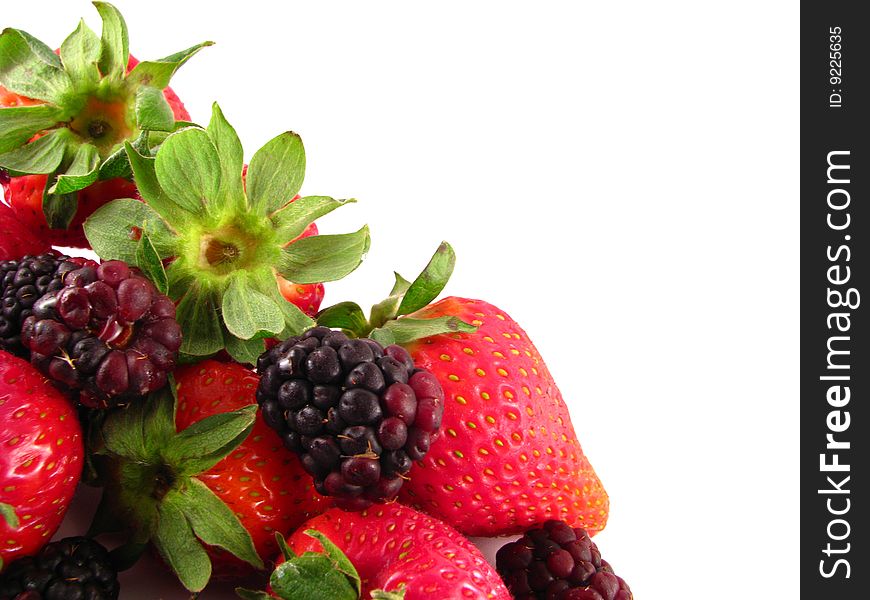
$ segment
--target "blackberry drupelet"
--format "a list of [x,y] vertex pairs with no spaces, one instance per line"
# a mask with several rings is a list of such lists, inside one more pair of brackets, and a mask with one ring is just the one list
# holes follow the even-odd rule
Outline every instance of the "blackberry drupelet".
[[633,596],[626,582],[616,575],[606,560],[602,560],[598,548],[583,529],[571,527],[562,521],[549,520],[542,527],[528,530],[521,538],[500,548],[496,556],[496,568],[516,600],[632,600]]
[[96,541],[83,537],[70,537],[47,545],[35,556],[21,558],[8,565],[0,576],[0,600],[116,600],[119,596],[119,585],[116,572],[107,550]]
[[40,297],[49,292],[58,290],[63,286],[62,279],[63,273],[79,267],[64,256],[53,254],[44,254],[36,256],[25,256],[20,259],[0,262],[0,348],[23,358],[29,358],[29,351],[21,343],[20,335],[22,323],[32,312],[33,305]]
[[314,479],[315,487],[321,494],[336,497],[342,508],[359,509],[395,498],[414,461],[422,459],[428,450],[432,436],[438,432],[444,408],[444,393],[433,373],[416,367],[407,351],[396,345],[384,347],[372,339],[350,339],[344,333],[317,326],[300,336],[287,339],[261,355],[256,366],[261,377],[256,396],[266,423],[278,432],[287,448],[300,455],[302,465]]
[[63,273],[63,287],[48,292],[33,303],[32,312],[21,324],[21,344],[31,352],[31,362],[52,380],[71,389],[80,390],[79,402],[90,408],[105,408],[126,403],[161,388],[166,384],[168,373],[174,368],[181,343],[181,329],[175,318],[175,305],[168,297],[158,292],[150,282],[121,261],[107,261],[100,265],[86,264]]

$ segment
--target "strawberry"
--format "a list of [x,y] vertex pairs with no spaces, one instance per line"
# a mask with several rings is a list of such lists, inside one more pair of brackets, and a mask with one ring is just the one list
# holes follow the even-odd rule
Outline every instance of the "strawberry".
[[[284,448],[278,436],[269,428],[258,413],[254,427],[247,439],[234,451],[213,467],[198,476],[238,517],[250,534],[258,554],[266,560],[278,552],[274,532],[296,529],[304,520],[323,512],[329,501],[314,490],[310,478],[303,469],[296,455]],[[176,371],[178,402],[175,421],[178,432],[206,417],[241,408],[252,401],[259,382],[258,376],[240,365],[208,360],[183,367]],[[244,571],[242,562],[226,552],[208,547],[217,576],[232,576]]]
[[83,460],[82,432],[75,412],[70,402],[26,361],[0,351],[0,488],[0,566],[16,557],[34,554],[47,543],[59,526],[81,475]]
[[434,373],[444,389],[445,405],[440,436],[433,439],[427,456],[416,464],[398,499],[447,522],[466,536],[494,536],[514,534],[556,518],[594,534],[604,528],[608,514],[608,496],[580,446],[565,403],[540,354],[523,329],[502,310],[484,301],[452,297],[430,304],[445,286],[456,261],[451,248],[444,242],[420,276],[411,284],[399,276],[390,297],[373,308],[369,322],[356,304],[344,303],[322,310],[317,320],[321,325],[342,327],[359,336],[367,335],[383,343],[398,343],[407,347],[415,364]]
[[210,41],[157,61],[140,63],[128,54],[126,25],[118,10],[106,2],[94,2],[103,20],[103,34],[100,40],[82,21],[56,52],[26,33],[9,27],[0,36],[0,164],[14,176],[5,188],[5,199],[26,226],[56,245],[88,246],[80,225],[94,209],[112,199],[137,197],[124,150],[124,142],[133,142],[142,148],[150,147],[175,128],[177,122],[191,118],[176,95],[167,85],[174,71]]
[[151,542],[164,560],[191,592],[199,592],[214,574],[216,578],[234,578],[264,567],[264,561],[276,553],[274,532],[294,527],[326,508],[324,499],[315,493],[295,455],[284,449],[279,438],[266,426],[252,404],[259,377],[240,365],[209,360],[177,369],[176,403],[170,391],[153,395],[145,402],[132,403],[126,410],[110,413],[102,427],[103,445],[95,450],[102,459],[101,473],[106,483],[106,491],[92,533],[125,531],[131,541],[129,551],[133,557]]
[[[498,575],[473,544],[448,525],[434,518],[398,504],[389,504],[354,513],[333,509],[308,521],[287,540],[288,559],[278,566],[270,581],[270,596],[279,598],[302,597],[283,594],[286,589],[303,589],[312,582],[300,580],[299,573],[306,573],[307,569],[296,569],[297,565],[318,565],[319,552],[328,555],[318,588],[308,588],[321,592],[308,597],[339,599],[375,598],[415,600],[451,599],[510,600],[511,596]],[[266,594],[243,591],[241,597],[256,600],[270,597]]]
[[0,261],[18,259],[25,255],[37,255],[50,251],[50,246],[44,238],[37,237],[30,229],[22,225],[12,210],[0,202]]
[[208,128],[187,127],[173,133],[163,141],[154,159],[128,144],[126,148],[144,203],[122,198],[106,204],[87,219],[83,228],[95,252],[104,260],[121,259],[151,274],[178,303],[177,317],[183,332],[182,354],[189,362],[212,356],[225,349],[235,361],[252,365],[265,349],[265,338],[285,339],[314,325],[312,319],[281,295],[275,274],[299,285],[313,284],[340,279],[358,267],[370,244],[367,226],[349,234],[300,236],[314,220],[350,202],[318,195],[294,199],[304,180],[305,152],[299,135],[288,131],[274,138],[254,154],[248,168],[244,168],[242,143],[216,103]]

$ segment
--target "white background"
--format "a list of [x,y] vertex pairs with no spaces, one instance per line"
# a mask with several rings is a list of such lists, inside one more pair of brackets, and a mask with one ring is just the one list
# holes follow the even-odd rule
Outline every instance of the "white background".
[[[388,291],[393,268],[412,277],[443,238],[452,242],[460,259],[447,293],[487,299],[504,309],[528,331],[551,368],[572,412],[577,435],[612,497],[610,524],[596,539],[604,555],[631,585],[639,600],[718,598],[794,598],[798,596],[798,201],[799,99],[798,4],[787,2],[425,2],[198,2],[117,0],[130,26],[131,49],[138,58],[157,58],[207,39],[217,41],[183,68],[173,84],[197,122],[207,122],[212,100],[218,100],[244,142],[247,155],[285,128],[302,134],[310,166],[303,193],[359,198],[360,202],[322,219],[321,231],[338,233],[370,222],[374,241],[367,262],[345,281],[328,287],[327,303],[354,298],[366,307]],[[22,28],[57,47],[82,15],[97,32],[100,20],[88,2],[4,2],[0,25]],[[124,587],[122,598],[184,598],[178,587],[159,588],[172,578],[156,576],[150,587]],[[233,597],[209,588],[203,598]]]

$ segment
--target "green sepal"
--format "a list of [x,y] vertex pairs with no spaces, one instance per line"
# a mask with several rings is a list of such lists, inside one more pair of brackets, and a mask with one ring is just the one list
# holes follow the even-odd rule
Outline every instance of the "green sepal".
[[336,199],[325,196],[306,196],[298,199],[274,213],[271,218],[278,233],[278,243],[283,246],[298,237],[315,220],[344,205],[356,202],[356,199]]
[[317,316],[316,320],[318,324],[326,327],[342,329],[346,332],[350,332],[357,337],[364,337],[368,332],[370,328],[362,309],[359,305],[353,302],[342,302],[321,311]]
[[181,208],[199,217],[205,217],[210,204],[218,195],[221,183],[220,160],[216,147],[205,130],[195,127],[188,127],[172,134],[163,142],[154,163],[158,183],[167,197]]
[[400,585],[398,589],[394,591],[372,590],[370,596],[371,600],[404,600],[407,589],[404,585]]
[[129,40],[127,26],[120,12],[112,5],[106,2],[93,2],[94,5],[99,13],[102,20],[102,30],[100,56],[98,64],[101,73],[108,78],[119,82],[124,79],[129,58]]
[[225,331],[224,340],[224,345],[227,352],[236,362],[243,364],[256,365],[258,358],[265,350],[265,343],[263,339],[241,339]]
[[100,161],[99,151],[92,144],[84,143],[78,147],[71,163],[64,173],[60,174],[54,183],[48,191],[51,194],[63,195],[78,191],[87,187],[97,180]]
[[222,303],[222,315],[224,323],[231,334],[244,340],[260,337],[265,333],[274,334],[280,333],[284,327],[284,319],[280,308],[272,299],[255,289],[251,284],[246,272],[241,271],[230,275],[227,287],[223,294]]
[[0,166],[6,169],[13,176],[32,174],[50,174],[57,170],[65,156],[68,144],[73,140],[73,135],[69,129],[63,128],[54,130],[35,140],[0,155]]
[[284,560],[288,560],[297,556],[295,552],[290,548],[286,541],[285,537],[278,531],[276,531],[275,534],[276,543],[282,556]]
[[273,594],[284,600],[310,600],[315,597],[333,600],[359,600],[359,594],[352,582],[346,575],[336,569],[333,561],[323,554],[309,552],[282,563],[276,567],[271,576],[269,585]]
[[0,85],[15,93],[25,97],[44,101],[61,106],[71,90],[72,84],[70,77],[64,70],[60,59],[48,46],[25,32],[8,27],[0,35]]
[[8,152],[25,144],[37,133],[52,126],[63,117],[63,111],[59,108],[51,105],[43,104],[44,105],[22,106],[0,108],[0,154]]
[[[129,180],[133,180],[133,173],[126,147],[127,141],[125,144],[120,146],[111,153],[102,163],[99,168],[99,180],[105,180],[118,177],[125,178]],[[139,135],[130,145],[137,152],[143,152],[148,156],[152,134],[154,137],[164,132],[153,132],[146,130],[142,130]]]
[[176,318],[182,329],[182,344],[180,350],[184,354],[203,357],[212,355],[223,348],[223,336],[221,324],[219,317],[220,301],[218,296],[212,288],[205,283],[193,280],[178,305]]
[[167,87],[171,79],[180,67],[200,50],[205,47],[213,45],[214,42],[206,41],[179,52],[155,61],[142,61],[133,68],[127,76],[128,84],[149,86],[161,90]]
[[199,459],[213,456],[220,451],[226,456],[232,449],[229,445],[238,441],[238,437],[252,428],[256,418],[257,404],[252,404],[230,412],[215,414],[195,422],[181,432],[169,439],[166,445],[162,448],[161,455],[168,464],[181,465],[188,459]]
[[50,193],[48,184],[43,189],[42,208],[48,227],[56,229],[64,229],[68,228],[76,213],[78,208],[78,192],[73,192],[62,194],[54,194]]
[[406,280],[398,273],[394,271],[395,282],[389,296],[385,299],[373,306],[370,313],[370,329],[380,327],[389,320],[394,319],[398,312],[398,308],[402,301],[403,296],[412,284]]
[[455,263],[455,252],[446,241],[441,243],[427,265],[421,273],[413,282],[405,292],[396,314],[398,316],[412,313],[426,306],[438,296],[446,285],[454,269]]
[[178,241],[176,235],[169,229],[166,223],[149,204],[133,199],[119,199],[110,202],[96,210],[83,224],[85,234],[92,248],[102,260],[122,260],[133,265],[138,265],[139,242],[137,231],[147,233],[150,242],[161,259],[173,257]]
[[271,297],[281,311],[284,318],[285,328],[277,337],[281,339],[300,334],[305,330],[315,325],[314,321],[298,307],[284,298],[281,293],[274,275],[270,270],[261,269],[251,274],[251,280],[254,286],[261,292]]
[[197,537],[206,544],[224,549],[240,559],[261,570],[265,567],[263,561],[257,553],[250,534],[229,507],[221,500],[204,483],[192,477],[180,490],[179,507],[187,519]]
[[156,87],[142,86],[136,91],[135,104],[135,112],[138,128],[145,130],[152,130],[169,132],[174,130],[175,120],[172,110],[162,91]]
[[242,145],[235,130],[226,119],[217,103],[212,105],[212,116],[206,130],[216,149],[219,157],[221,174],[219,193],[217,200],[223,205],[229,207],[236,207],[241,210],[247,209],[247,201],[242,182],[242,172],[244,165],[244,158]]
[[320,541],[324,553],[334,564],[334,569],[342,573],[349,579],[356,589],[357,596],[361,595],[361,581],[358,572],[352,563],[339,547],[334,544],[329,538],[319,531],[314,529],[306,529],[305,534]]
[[417,319],[406,317],[388,321],[380,328],[374,329],[368,336],[383,344],[406,344],[415,340],[436,335],[462,332],[469,333],[475,332],[477,328],[464,322],[457,317],[451,316],[447,316],[429,319]]
[[212,566],[208,555],[197,538],[183,510],[185,502],[178,491],[170,490],[159,504],[156,532],[152,541],[163,558],[177,576],[186,589],[192,592],[200,592],[211,578]]
[[189,223],[193,215],[173,200],[164,190],[159,183],[156,171],[156,159],[142,154],[131,143],[125,142],[125,149],[136,184],[140,195],[151,208],[164,219],[178,229],[182,229]]
[[304,149],[300,136],[292,132],[284,132],[268,142],[254,154],[248,167],[246,185],[248,198],[255,214],[268,215],[287,204],[297,194],[303,182],[306,162]]
[[101,51],[101,42],[99,37],[85,24],[84,20],[80,20],[79,24],[75,31],[65,39],[60,48],[60,55],[64,68],[69,75],[74,87],[79,91],[86,91],[92,89],[97,83],[101,76],[98,65]]
[[342,278],[355,270],[361,263],[370,246],[369,226],[365,226],[356,232],[347,234],[313,236],[300,239],[283,249],[278,269],[281,275],[295,283],[303,284],[334,281]]
[[2,517],[9,529],[17,529],[20,523],[13,506],[6,503],[0,502],[0,517]]
[[265,592],[238,587],[235,590],[237,596],[243,600],[274,600],[274,597]]
[[169,290],[168,279],[162,260],[152,241],[147,231],[142,230],[136,249],[136,265],[156,287],[161,294],[168,294]]
[[146,464],[154,462],[159,456],[157,449],[163,447],[175,436],[174,415],[175,407],[174,382],[170,381],[170,386],[135,401],[124,407],[111,412],[102,425],[101,447],[94,451],[99,454],[113,454],[139,463]]

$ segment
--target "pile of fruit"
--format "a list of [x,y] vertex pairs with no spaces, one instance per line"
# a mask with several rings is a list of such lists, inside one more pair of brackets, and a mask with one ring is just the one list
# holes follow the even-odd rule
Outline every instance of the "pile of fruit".
[[[118,573],[153,551],[193,595],[213,579],[250,581],[262,573],[261,591],[237,590],[244,599],[478,599],[629,600],[632,595],[589,538],[605,527],[609,499],[577,440],[565,402],[539,353],[524,331],[504,311],[485,301],[454,297],[437,300],[454,267],[453,249],[443,242],[419,276],[409,281],[398,275],[390,294],[367,313],[352,301],[321,309],[325,283],[351,274],[369,249],[369,230],[319,236],[314,220],[353,201],[299,194],[307,160],[299,135],[285,131],[244,161],[242,143],[216,103],[207,126],[196,125],[168,85],[173,73],[210,41],[158,60],[138,62],[129,53],[126,23],[115,7],[94,1],[103,23],[99,37],[82,22],[56,50],[26,32],[8,27],[0,36],[0,179],[5,191],[0,218],[0,600],[119,598]],[[79,484],[102,488],[102,500],[88,532],[50,543]],[[464,536],[523,536],[499,550],[494,568]],[[90,249],[100,260],[64,255],[57,247]],[[106,539],[125,540],[108,550]]]

